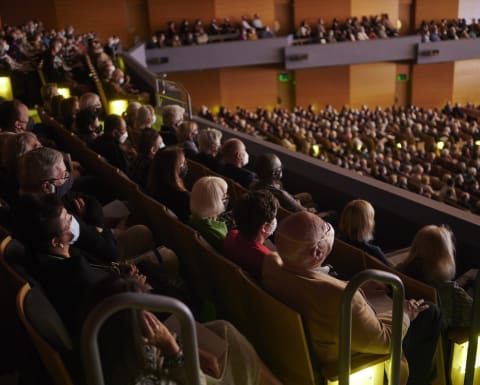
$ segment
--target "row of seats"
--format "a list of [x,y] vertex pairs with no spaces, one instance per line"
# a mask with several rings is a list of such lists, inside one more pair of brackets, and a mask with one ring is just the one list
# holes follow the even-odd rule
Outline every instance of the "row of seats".
[[[90,150],[74,135],[43,114],[39,114],[47,123],[54,126],[60,143],[69,151],[87,168],[95,171],[96,175],[116,192],[118,198],[128,201],[132,214],[151,228],[158,242],[173,248],[180,257],[183,272],[192,289],[208,298],[212,298],[218,307],[221,316],[232,321],[253,343],[259,352],[275,373],[287,383],[313,383],[315,370],[308,355],[307,342],[299,314],[277,301],[259,287],[236,266],[217,253],[193,230],[181,222],[164,206],[141,192],[135,184],[123,176],[119,171],[102,160],[100,156]],[[351,277],[356,273],[367,268],[387,270],[401,276],[406,287],[407,297],[420,298],[436,302],[435,289],[402,275],[380,263],[371,256],[336,239],[333,253],[329,260],[343,276]],[[189,168],[194,180],[213,173],[200,164],[189,162]],[[232,199],[246,191],[233,181],[229,181]],[[321,368],[322,374],[329,378],[336,378],[337,368]],[[272,316],[278,311],[278,317],[274,317],[283,327],[271,326]],[[440,369],[438,384],[445,384],[445,374]],[[443,354],[439,354],[438,367],[444,368]],[[291,338],[285,338],[285,330],[293,333]],[[280,219],[290,213],[284,211],[278,215]],[[363,366],[356,363],[354,366],[357,370]],[[237,293],[248,293],[241,297]],[[286,344],[282,346],[284,339]]]

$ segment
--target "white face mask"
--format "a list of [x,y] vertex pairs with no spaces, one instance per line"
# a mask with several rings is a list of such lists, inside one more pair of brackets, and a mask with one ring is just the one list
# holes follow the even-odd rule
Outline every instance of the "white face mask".
[[249,154],[246,152],[245,151],[242,163],[242,167],[246,166],[249,162]]
[[74,244],[78,239],[80,234],[80,226],[78,222],[74,216],[72,216],[72,218],[70,226],[70,232],[72,233],[73,237],[69,242],[70,245]]
[[123,133],[118,139],[119,143],[121,144],[125,143],[126,139],[127,141],[128,136],[128,132],[127,131]]
[[155,124],[156,120],[156,115],[154,114],[152,118],[151,125],[153,126]]
[[119,84],[122,85],[124,84],[125,80],[124,78],[120,78],[119,80]]
[[278,224],[276,216],[269,225],[269,228],[267,233],[269,238],[276,230]]

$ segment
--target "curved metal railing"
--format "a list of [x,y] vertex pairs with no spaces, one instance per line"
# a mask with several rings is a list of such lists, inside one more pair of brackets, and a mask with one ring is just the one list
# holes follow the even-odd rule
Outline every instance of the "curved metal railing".
[[94,308],[85,321],[82,331],[81,347],[82,357],[85,366],[87,383],[91,385],[104,385],[104,379],[97,341],[98,333],[102,325],[110,316],[119,311],[130,308],[141,309],[145,309],[157,312],[169,312],[176,316],[180,322],[182,335],[183,349],[185,360],[185,365],[184,363],[186,383],[190,385],[200,385],[199,372],[199,365],[198,350],[195,323],[192,315],[189,309],[181,302],[172,298],[157,295],[134,293],[123,293],[112,296],[106,299]]

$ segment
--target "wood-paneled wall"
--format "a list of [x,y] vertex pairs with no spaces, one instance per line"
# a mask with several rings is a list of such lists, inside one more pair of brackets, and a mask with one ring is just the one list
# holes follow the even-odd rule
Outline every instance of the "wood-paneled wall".
[[384,13],[388,14],[391,21],[395,23],[399,16],[399,0],[367,0],[369,1],[361,0],[352,0],[351,5],[351,16],[359,17],[364,16],[379,15]]
[[231,109],[241,106],[245,108],[253,110],[260,106],[271,108],[276,105],[278,93],[277,91],[278,71],[276,68],[262,68],[244,67],[242,68],[228,68],[220,70],[221,101],[223,105]]
[[222,18],[228,17],[232,22],[237,23],[241,21],[241,16],[246,15],[250,20],[256,12],[264,24],[270,26],[272,29],[275,18],[274,12],[275,8],[274,0],[264,0],[260,1],[256,0],[244,0],[240,1],[224,0],[214,0],[215,16],[218,21],[224,20]]
[[372,107],[379,106],[384,107],[393,105],[395,101],[396,81],[396,63],[376,63],[372,64],[350,65],[350,98],[349,105],[355,108],[365,105]]
[[215,0],[179,0],[175,1],[169,0],[148,0],[149,20],[151,31],[162,30],[167,29],[167,21],[176,21],[177,23],[186,18],[191,24],[197,19],[203,20],[201,21],[207,26],[211,19],[215,17]]
[[343,20],[351,16],[351,0],[320,1],[316,0],[295,0],[294,5],[294,22],[296,27],[300,26],[300,21],[305,20],[310,24],[312,28],[317,24],[318,19],[323,19],[327,25],[330,25],[334,17]]
[[212,110],[219,107],[222,103],[220,81],[220,70],[214,69],[215,70],[210,70],[191,72],[170,73],[167,78],[179,82],[186,87],[190,94],[192,103],[192,108],[197,113],[201,105],[206,105]]
[[471,101],[477,105],[480,104],[480,75],[479,77],[480,69],[480,59],[472,60],[458,61],[454,63],[453,93],[452,100],[464,104]]
[[296,104],[300,106],[306,106],[311,104],[319,109],[323,109],[326,104],[330,104],[336,108],[340,108],[345,104],[349,104],[350,100],[349,87],[350,89],[350,71],[349,66],[341,66],[337,67],[330,67],[299,70],[295,71],[296,93]]
[[3,24],[15,25],[19,25],[23,24],[29,20],[40,20],[47,26],[57,26],[56,14],[54,0],[46,0],[42,1],[36,0],[24,0],[16,4],[8,0],[2,0],[0,3],[0,13]]
[[455,63],[451,62],[449,63],[427,64],[413,66],[412,93],[412,104],[430,108],[433,107],[442,107],[448,101],[452,101],[453,93],[454,67]]
[[451,19],[457,17],[459,10],[459,0],[448,0],[444,1],[434,0],[417,0],[415,10],[415,25],[417,29],[423,20],[429,21],[432,20],[439,20],[443,18]]
[[55,5],[57,20],[57,26],[62,27],[72,24],[79,32],[95,31],[101,41],[105,41],[110,35],[114,34],[118,35],[123,42],[127,42],[129,38],[128,31],[128,27],[129,23],[128,18],[126,1],[110,0],[104,0],[100,1],[92,0],[84,0],[76,2],[65,0],[55,0]]

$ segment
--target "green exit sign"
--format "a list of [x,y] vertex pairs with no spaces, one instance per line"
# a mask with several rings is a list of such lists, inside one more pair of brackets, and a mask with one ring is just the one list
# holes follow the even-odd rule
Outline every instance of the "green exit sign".
[[278,80],[281,82],[288,82],[290,81],[290,77],[289,73],[279,73],[278,76]]
[[398,74],[397,77],[397,81],[407,81],[407,79],[408,79],[406,74]]

